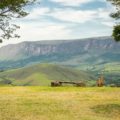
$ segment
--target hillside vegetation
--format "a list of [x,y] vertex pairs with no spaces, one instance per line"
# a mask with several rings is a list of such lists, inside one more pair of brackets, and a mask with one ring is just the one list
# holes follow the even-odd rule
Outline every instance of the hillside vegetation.
[[88,88],[68,87],[60,87],[56,88],[46,87],[40,87],[36,86],[38,87],[0,87],[0,120],[120,120],[120,89],[118,88]]
[[85,71],[76,70],[72,68],[61,66],[49,64],[38,64],[36,65],[31,65],[33,66],[23,68],[10,70],[6,71],[0,73],[0,84],[20,85],[25,86],[41,85],[42,86],[50,85],[50,82],[53,81],[79,81],[83,81],[88,84],[94,84],[96,79],[95,76],[90,73],[84,72]]
[[111,63],[106,63],[106,65],[102,66],[104,65],[94,66],[94,68],[93,68],[96,74],[97,77],[99,72],[99,74],[102,73],[105,78],[106,85],[107,84],[115,84],[119,86],[120,86],[120,63],[118,62],[115,62]]
[[[31,74],[28,71],[23,74],[27,74],[27,72],[28,72],[29,76],[25,76],[24,78],[26,82],[22,81],[23,79],[21,74],[17,75],[19,76],[18,78],[8,75],[8,77],[4,76],[0,77],[0,81],[7,83],[11,83],[11,79],[13,85],[36,85],[36,83],[40,85],[44,85],[49,84],[50,80],[72,80],[77,81],[78,76],[80,81],[83,78],[84,81],[85,76],[80,75],[87,72],[84,72],[80,71],[81,74],[79,75],[77,74],[75,78],[75,76],[76,72],[72,69],[74,68],[79,70],[88,71],[89,71],[96,75],[97,79],[104,70],[104,74],[106,85],[111,84],[120,85],[120,43],[115,42],[112,37],[98,37],[94,38],[83,39],[71,40],[65,40],[53,41],[55,40],[47,41],[42,41],[24,42],[16,44],[11,45],[11,44],[0,48],[0,71],[6,70],[17,69],[23,67],[30,66],[33,64],[56,64],[61,66],[73,67],[71,68],[70,68],[68,74],[65,69],[65,76],[63,70],[59,73],[53,72],[49,67],[48,70],[43,71],[40,73],[36,72]],[[70,72],[70,69],[75,72],[71,76]],[[88,76],[88,72],[86,76],[87,77],[86,82],[87,81],[89,80],[87,76]],[[41,83],[39,78],[43,78]],[[55,67],[53,71],[57,71]],[[19,78],[21,80],[19,84]],[[22,68],[21,72],[24,69]],[[45,84],[43,81],[44,78]],[[94,84],[93,81],[92,84]],[[48,71],[50,72],[45,72]]]

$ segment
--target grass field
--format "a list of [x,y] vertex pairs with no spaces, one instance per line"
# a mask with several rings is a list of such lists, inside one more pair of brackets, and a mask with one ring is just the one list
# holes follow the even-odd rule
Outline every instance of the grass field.
[[56,88],[46,87],[0,87],[0,120],[120,120],[120,88],[111,88],[107,87],[99,88],[88,88],[68,87],[60,87]]

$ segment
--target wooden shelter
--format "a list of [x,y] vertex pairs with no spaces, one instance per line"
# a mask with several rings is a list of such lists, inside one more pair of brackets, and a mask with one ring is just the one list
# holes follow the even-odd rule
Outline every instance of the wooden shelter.
[[58,81],[54,81],[56,82],[51,82],[51,87],[55,87],[62,86],[64,84],[70,84],[80,87],[85,87],[86,86],[84,82],[66,82]]

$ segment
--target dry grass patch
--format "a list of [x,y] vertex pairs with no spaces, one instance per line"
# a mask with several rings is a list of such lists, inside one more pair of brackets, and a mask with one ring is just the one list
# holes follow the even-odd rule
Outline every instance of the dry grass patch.
[[[120,108],[119,110],[120,102],[120,89],[118,88],[86,88],[66,87],[55,88],[47,87],[1,87],[0,90],[0,120],[119,120],[120,116]],[[111,116],[108,115],[110,112]]]

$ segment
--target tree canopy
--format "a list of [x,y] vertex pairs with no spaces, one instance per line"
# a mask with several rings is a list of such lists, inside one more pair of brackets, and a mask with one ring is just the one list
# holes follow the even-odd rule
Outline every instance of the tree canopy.
[[0,0],[0,42],[2,42],[2,40],[6,39],[15,38],[13,37],[18,37],[20,36],[14,33],[16,30],[16,29],[20,28],[20,27],[16,25],[11,23],[11,20],[14,18],[21,18],[26,16],[27,15],[29,14],[25,11],[24,7],[25,9],[25,6],[32,4],[35,0]]
[[[120,0],[107,0],[110,1],[116,8],[116,12],[115,13],[111,13],[111,17],[112,17],[117,20],[119,21],[120,17]],[[117,25],[114,26],[113,32],[113,36],[116,41],[120,41],[120,22],[117,22]]]

